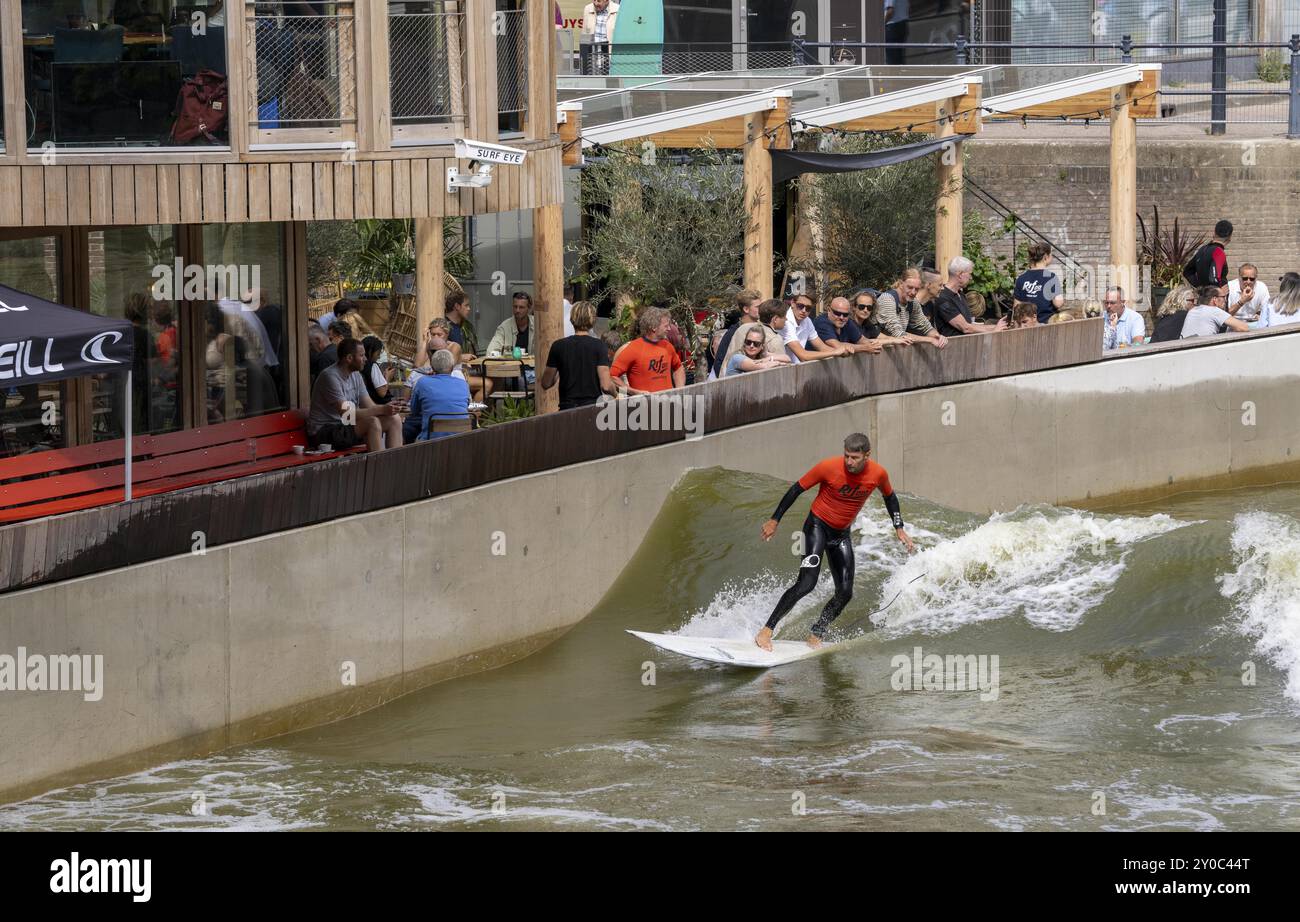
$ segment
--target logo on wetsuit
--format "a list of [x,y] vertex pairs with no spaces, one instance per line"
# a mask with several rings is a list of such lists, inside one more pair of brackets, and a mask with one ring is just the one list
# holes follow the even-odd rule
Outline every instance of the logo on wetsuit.
[[807,567],[820,568],[820,556],[816,554],[811,554],[804,558],[801,563],[801,568]]
[[838,494],[847,498],[857,498],[862,491],[861,485],[851,484],[845,484],[838,489]]

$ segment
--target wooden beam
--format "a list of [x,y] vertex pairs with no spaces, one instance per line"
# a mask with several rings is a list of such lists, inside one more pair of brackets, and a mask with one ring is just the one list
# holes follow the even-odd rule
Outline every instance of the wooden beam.
[[954,131],[959,134],[970,135],[978,133],[981,126],[981,113],[980,108],[982,96],[982,83],[967,83],[967,93],[953,102],[953,112],[955,116]]
[[27,110],[21,89],[24,85],[24,54],[22,16],[22,5],[18,3],[0,3],[0,37],[3,41],[0,51],[0,77],[6,90],[0,103],[3,107],[3,123],[5,142],[4,158],[21,162],[27,159]]
[[569,110],[564,113],[565,121],[557,123],[557,130],[563,151],[562,158],[563,166],[581,166],[583,162],[583,155],[580,141],[581,131],[581,110]]
[[250,81],[256,76],[249,73],[250,61],[255,60],[255,48],[250,37],[246,46],[245,37],[251,35],[252,31],[248,26],[248,7],[242,2],[226,4],[225,27],[227,62],[227,125],[231,149],[238,153],[247,153],[250,133],[250,120],[248,108],[255,97],[250,91]]
[[[963,191],[962,153],[960,144],[955,143],[950,147],[946,147],[937,154],[936,170],[939,187],[935,208],[935,241],[936,267],[941,274],[946,276],[949,261],[962,253]],[[950,138],[958,134],[954,124],[946,120],[946,116],[958,111],[957,104],[965,97],[960,97],[937,104],[935,117],[940,119],[935,137]]]
[[390,63],[388,30],[389,16],[387,3],[359,3],[354,10],[356,58],[357,137],[359,151],[382,151],[391,149],[392,127],[390,92]]
[[1132,118],[1159,118],[1159,95],[1161,70],[1152,70],[1144,70],[1142,80],[1133,89],[1133,100],[1130,111]]
[[[538,370],[543,369],[552,344],[563,337],[564,242],[563,237],[563,204],[550,204],[533,209],[534,321],[537,325],[535,337],[535,354]],[[537,391],[537,410],[539,414],[555,412],[558,408],[558,388],[541,390],[539,372]]]
[[417,218],[415,222],[416,274],[416,329],[417,353],[423,340],[424,332],[432,318],[444,315],[444,271],[443,222],[441,218]]
[[1036,117],[1047,117],[1076,116],[1080,118],[1106,118],[1109,109],[1112,90],[1106,89],[1078,95],[1050,102],[988,116],[992,119],[1011,119],[1023,116]]
[[1110,259],[1118,281],[1125,289],[1127,296],[1132,297],[1136,290],[1137,255],[1136,232],[1137,199],[1136,140],[1136,123],[1131,114],[1133,85],[1115,89],[1112,99],[1113,110],[1110,115],[1110,196],[1109,205]]
[[465,28],[466,47],[465,52],[469,111],[468,134],[477,140],[494,143],[498,138],[498,111],[496,61],[496,36],[494,32],[494,4],[479,2],[466,3]]
[[[720,149],[740,149],[746,147],[748,116],[735,116],[694,126],[651,135],[636,139],[636,146],[640,148],[641,143],[647,141],[653,143],[656,148],[682,148],[691,149],[709,147]],[[788,123],[789,115],[789,99],[779,99],[777,107],[762,113],[764,130],[772,133],[774,137],[768,140],[768,146],[787,149],[792,145]]]
[[552,3],[531,1],[525,4],[528,31],[527,40],[528,97],[527,102],[527,137],[546,141],[554,131],[554,121],[550,114],[556,111],[556,73],[555,58],[556,38]]
[[743,287],[757,290],[763,299],[773,297],[773,284],[772,161],[766,134],[767,113],[756,113],[747,117],[747,137],[744,149],[743,181],[746,218],[743,261]]

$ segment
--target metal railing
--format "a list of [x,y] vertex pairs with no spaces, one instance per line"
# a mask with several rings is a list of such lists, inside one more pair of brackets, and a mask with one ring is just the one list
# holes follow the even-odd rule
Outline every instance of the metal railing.
[[428,4],[436,11],[412,13],[389,13],[390,90],[393,122],[395,126],[451,122],[464,116],[466,109],[463,77],[465,14],[459,4]]
[[318,11],[322,5],[298,0],[287,0],[274,4],[255,4],[247,20],[246,45],[250,75],[249,90],[254,125],[263,130],[283,128],[335,128],[355,120],[355,50],[354,5],[351,1],[327,4],[328,13]]
[[496,11],[493,20],[493,29],[496,37],[497,65],[498,110],[501,115],[521,115],[527,111],[528,87],[528,22],[526,10]]
[[737,44],[714,42],[697,42],[654,44],[600,43],[584,41],[579,44],[578,72],[584,75],[626,75],[683,74],[710,71],[738,71],[785,67],[795,64],[793,47],[785,42]]
[[[859,51],[903,48],[910,63],[914,54],[943,52],[944,64],[973,65],[990,60],[989,52],[1022,49],[1088,52],[1087,63],[1134,63],[1138,60],[1163,63],[1160,117],[1141,120],[1146,124],[1194,123],[1210,125],[1212,133],[1223,134],[1227,124],[1287,124],[1289,138],[1300,138],[1300,35],[1293,35],[1287,43],[1211,42],[1138,44],[1128,35],[1113,43],[1024,44],[1009,42],[970,42],[961,34],[953,42],[900,44],[856,42],[814,43],[796,39],[793,43],[795,64],[814,64],[836,59],[837,52],[847,52],[856,63]],[[1289,68],[1289,84],[1282,83]],[[1152,55],[1144,52],[1169,52]]]

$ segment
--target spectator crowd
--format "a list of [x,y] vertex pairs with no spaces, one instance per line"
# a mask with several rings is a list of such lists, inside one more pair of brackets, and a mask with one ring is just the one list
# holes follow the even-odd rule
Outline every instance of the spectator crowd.
[[[830,298],[823,312],[809,293],[795,290],[787,299],[763,299],[757,291],[743,290],[734,295],[730,310],[701,334],[694,348],[665,307],[648,306],[634,310],[631,337],[625,342],[614,328],[597,335],[597,312],[592,302],[570,302],[572,287],[566,289],[563,338],[552,344],[538,375],[517,360],[534,353],[536,336],[532,297],[524,291],[513,294],[511,313],[492,334],[485,355],[515,365],[505,376],[485,371],[469,320],[471,299],[463,291],[447,295],[444,314],[427,325],[410,377],[398,388],[387,379],[383,342],[363,329],[356,303],[343,299],[309,327],[313,390],[307,429],[309,444],[337,449],[365,443],[372,449],[435,438],[468,428],[487,400],[528,393],[532,388],[557,389],[560,410],[592,405],[604,399],[665,392],[701,378],[710,380],[803,363],[895,349],[945,349],[954,338],[1077,320],[1066,303],[1049,244],[1029,246],[1029,267],[1015,279],[1012,310],[994,322],[985,322],[983,297],[968,291],[975,267],[967,257],[952,258],[943,274],[929,267],[906,267],[885,291],[866,288]],[[1168,292],[1152,315],[1151,331],[1122,286],[1106,288],[1100,304],[1103,350],[1284,325],[1300,321],[1300,273],[1286,273],[1272,294],[1253,263],[1241,263],[1235,278],[1229,278],[1227,254],[1233,225],[1220,220],[1209,243],[1199,249],[1184,269],[1185,283]]]

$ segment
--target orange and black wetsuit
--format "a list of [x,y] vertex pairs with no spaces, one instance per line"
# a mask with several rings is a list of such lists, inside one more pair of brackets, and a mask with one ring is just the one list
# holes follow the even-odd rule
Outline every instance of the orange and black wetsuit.
[[851,524],[873,491],[879,488],[896,529],[903,527],[900,507],[884,467],[868,459],[861,473],[853,474],[847,471],[842,457],[836,456],[819,462],[786,492],[773,515],[777,522],[805,490],[819,484],[820,488],[803,527],[804,553],[796,583],[783,594],[766,624],[772,631],[798,601],[815,589],[823,557],[828,561],[836,592],[826,604],[810,632],[820,638],[852,598],[855,564],[850,531]]

